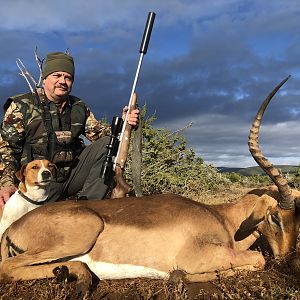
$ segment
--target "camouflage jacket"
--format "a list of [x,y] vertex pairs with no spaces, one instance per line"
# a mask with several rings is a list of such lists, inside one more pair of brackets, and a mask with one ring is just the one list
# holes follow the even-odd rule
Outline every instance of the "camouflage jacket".
[[[16,184],[15,172],[20,168],[21,162],[25,162],[24,159],[25,146],[30,133],[33,129],[38,131],[41,127],[44,129],[39,138],[34,142],[38,144],[47,141],[47,133],[45,129],[42,117],[42,108],[37,104],[35,99],[39,99],[34,94],[28,93],[9,98],[4,106],[5,112],[0,130],[0,189],[5,186],[14,185]],[[93,142],[99,138],[110,133],[110,127],[96,120],[93,114],[81,99],[70,95],[68,100],[64,106],[61,112],[59,112],[54,102],[49,101],[49,108],[51,116],[53,129],[57,127],[58,120],[63,117],[67,106],[71,106],[71,115],[74,111],[81,114],[80,120],[83,120],[82,129],[77,133],[83,134],[89,141]],[[40,89],[38,93],[43,93]],[[84,111],[85,116],[81,116]]]

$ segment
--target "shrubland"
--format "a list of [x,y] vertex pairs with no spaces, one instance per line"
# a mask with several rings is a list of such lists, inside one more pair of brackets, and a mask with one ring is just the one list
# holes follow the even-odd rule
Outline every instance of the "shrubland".
[[[197,156],[194,150],[188,146],[185,134],[191,125],[185,127],[174,132],[164,128],[157,128],[152,125],[156,119],[155,115],[145,118],[146,109],[144,106],[141,113],[142,119],[142,138],[141,179],[141,188],[144,195],[163,193],[173,193],[185,196],[194,199],[200,199],[208,193],[215,193],[236,187],[245,189],[270,185],[271,183],[270,178],[266,175],[245,176],[238,173],[220,173],[216,167],[211,164],[206,163],[202,158]],[[126,173],[126,178],[128,182],[132,183],[132,165],[138,162],[132,160],[132,155],[129,155]]]

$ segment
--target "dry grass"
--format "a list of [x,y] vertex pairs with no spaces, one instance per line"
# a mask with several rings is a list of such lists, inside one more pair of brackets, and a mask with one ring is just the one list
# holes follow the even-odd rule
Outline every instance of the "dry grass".
[[203,202],[201,203],[211,204],[213,205],[222,203],[227,202],[233,202],[237,200],[248,192],[254,188],[245,187],[241,187],[241,186],[237,184],[237,185],[232,184],[230,187],[225,187],[220,190],[216,191],[212,191],[204,192],[201,194],[194,197],[192,198],[196,201]]

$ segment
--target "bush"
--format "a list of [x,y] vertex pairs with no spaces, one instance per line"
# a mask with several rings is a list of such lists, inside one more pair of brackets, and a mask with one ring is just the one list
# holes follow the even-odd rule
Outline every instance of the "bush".
[[[161,193],[174,193],[192,198],[196,198],[202,193],[210,191],[216,191],[223,188],[227,188],[234,184],[249,188],[256,187],[265,186],[273,184],[268,175],[262,175],[244,176],[238,173],[219,173],[217,169],[212,165],[205,163],[202,158],[196,156],[194,150],[188,147],[184,134],[186,129],[192,125],[190,124],[182,129],[172,132],[166,129],[153,127],[153,123],[156,119],[155,114],[145,119],[146,111],[145,105],[141,111],[142,129],[142,156],[141,177],[142,193],[145,195]],[[129,155],[126,172],[126,180],[132,185],[132,162],[131,155]]]
[[[186,141],[184,134],[185,128],[172,133],[166,129],[158,128],[154,128],[152,125],[156,118],[153,114],[150,118],[144,119],[142,131],[143,136],[142,145],[142,170],[141,177],[143,194],[165,193],[169,192],[191,197],[205,191],[217,189],[217,187],[225,182],[224,176],[217,172],[216,168],[211,165],[205,164],[202,158],[196,157],[194,150],[188,147]],[[131,176],[130,163],[131,159],[129,158],[128,162],[129,168],[128,173],[130,181]],[[146,108],[144,107],[141,114],[142,120],[146,113]]]
[[266,186],[272,184],[272,182],[269,176],[267,175],[256,175],[248,176],[242,175],[238,173],[233,172],[231,173],[224,173],[224,176],[232,183],[238,183],[243,186],[249,187],[253,187]]

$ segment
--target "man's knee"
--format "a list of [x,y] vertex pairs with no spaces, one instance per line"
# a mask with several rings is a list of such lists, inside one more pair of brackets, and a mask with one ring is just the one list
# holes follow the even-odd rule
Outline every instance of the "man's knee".
[[109,144],[110,138],[109,136],[104,136],[106,137],[103,137],[97,140],[90,145],[93,148],[102,149],[106,149],[107,144]]
[[91,144],[87,146],[88,147],[84,150],[89,152],[89,155],[91,155],[95,156],[99,158],[103,157],[107,150],[107,146],[109,143],[110,138],[108,135],[97,140]]

